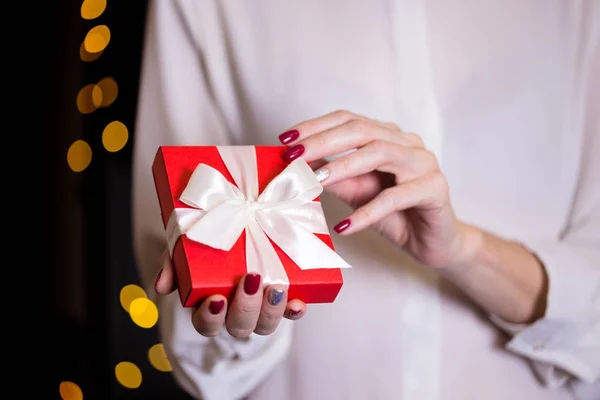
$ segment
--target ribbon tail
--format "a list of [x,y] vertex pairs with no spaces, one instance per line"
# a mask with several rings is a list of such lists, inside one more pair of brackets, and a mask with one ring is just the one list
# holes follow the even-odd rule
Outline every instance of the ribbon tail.
[[339,255],[328,246],[313,233],[307,230],[301,225],[291,221],[283,215],[275,211],[256,213],[258,222],[266,235],[288,255],[298,266],[301,270],[320,269],[325,269],[350,268],[350,265],[345,262]]
[[246,264],[248,273],[257,273],[261,275],[264,287],[276,284],[282,285],[286,287],[289,286],[289,280],[284,267],[269,239],[256,220],[251,218],[246,227]]

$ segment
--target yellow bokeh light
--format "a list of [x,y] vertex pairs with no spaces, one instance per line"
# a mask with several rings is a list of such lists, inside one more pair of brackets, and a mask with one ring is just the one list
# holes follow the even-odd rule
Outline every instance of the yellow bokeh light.
[[134,364],[130,362],[121,362],[115,366],[115,374],[116,378],[121,385],[127,388],[132,389],[136,389],[141,385],[142,381],[142,375],[140,369]]
[[148,357],[151,365],[156,369],[163,372],[168,372],[172,371],[171,365],[167,357],[163,344],[154,344],[149,350],[148,353]]
[[137,298],[131,302],[129,309],[130,316],[134,323],[143,328],[149,328],[153,327],[156,323],[158,319],[158,310],[155,304],[150,300],[146,298]]
[[95,88],[101,91],[102,96],[99,102],[96,102],[96,99],[94,99],[94,105],[97,107],[106,107],[111,105],[115,101],[118,94],[118,86],[115,80],[111,77],[108,77],[101,80],[96,84]]
[[83,395],[82,391],[78,385],[69,381],[65,381],[60,383],[59,387],[59,391],[60,395],[63,400],[83,400]]
[[88,143],[82,140],[76,140],[69,148],[67,154],[67,162],[70,168],[75,172],[80,172],[86,169],[90,163],[92,158],[92,152],[91,148]]
[[140,286],[133,284],[125,286],[121,289],[120,294],[120,302],[125,311],[129,313],[130,306],[133,301],[139,298],[148,298],[146,293]]
[[96,104],[102,104],[103,100],[103,92],[99,86],[95,85],[94,84],[92,91],[92,103],[96,108]]
[[97,53],[104,50],[109,43],[111,36],[110,29],[105,25],[99,25],[92,28],[87,34],[84,41],[85,50],[90,53]]
[[115,152],[120,150],[124,147],[127,142],[128,138],[128,129],[122,122],[118,121],[113,121],[107,125],[103,131],[102,136],[102,142],[106,150],[110,152]]
[[85,62],[90,62],[94,61],[99,58],[102,54],[103,52],[101,51],[96,53],[92,53],[88,52],[85,48],[85,42],[83,41],[80,46],[80,59]]
[[92,112],[96,109],[95,103],[102,103],[102,91],[93,84],[89,84],[81,88],[78,94],[76,99],[77,105],[78,110],[83,114],[88,114]]
[[81,16],[83,19],[90,20],[97,18],[104,12],[106,8],[107,2],[106,0],[84,0],[81,6]]

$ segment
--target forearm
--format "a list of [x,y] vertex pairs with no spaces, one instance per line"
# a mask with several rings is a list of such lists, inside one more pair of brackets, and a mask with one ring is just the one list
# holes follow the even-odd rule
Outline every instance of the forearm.
[[442,273],[459,287],[470,298],[488,312],[497,316],[508,322],[519,323],[529,323],[543,317],[546,307],[546,299],[548,288],[548,280],[543,265],[535,256],[520,244],[506,240],[470,226],[465,226],[464,244],[466,256],[460,264],[443,269]]

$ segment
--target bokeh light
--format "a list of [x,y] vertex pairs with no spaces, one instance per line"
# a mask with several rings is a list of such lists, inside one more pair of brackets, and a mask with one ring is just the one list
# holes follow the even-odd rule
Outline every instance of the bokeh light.
[[63,400],[83,400],[83,393],[80,387],[76,384],[69,381],[65,381],[60,383],[59,387],[59,391],[60,395]]
[[120,150],[126,145],[128,138],[128,129],[122,122],[118,121],[113,121],[107,125],[103,131],[102,136],[102,142],[106,150],[110,152],[115,152]]
[[96,60],[102,55],[103,51],[102,51],[95,53],[91,53],[86,50],[85,45],[85,41],[82,41],[79,52],[80,52],[80,59],[85,62],[91,62]]
[[[120,303],[124,310],[129,313],[132,321],[142,328],[151,328],[158,322],[158,310],[155,304],[147,298],[146,292],[139,286],[131,284],[123,287],[120,293]],[[88,84],[81,89],[77,96],[77,107],[80,113],[89,114],[99,108],[107,107],[114,103],[118,95],[119,88],[114,78],[108,77],[101,80],[96,84]],[[97,25],[88,32],[80,46],[79,51],[80,59],[85,62],[91,62],[96,60],[101,56],[111,40],[111,32],[107,25]],[[115,152],[121,150],[127,143],[129,134],[126,126],[121,121],[112,121],[104,129],[102,135],[102,144],[108,152]],[[92,150],[88,143],[83,140],[76,140],[69,148],[67,152],[67,163],[73,171],[80,172],[86,169],[92,161]],[[140,368],[132,362],[122,361],[115,366],[115,375],[118,382],[123,386],[130,389],[137,389],[142,384],[142,374]],[[148,360],[154,368],[160,371],[167,372],[172,370],[163,345],[158,343],[148,350]],[[81,5],[81,17],[86,20],[92,20],[98,18],[105,12],[107,5],[107,0],[84,0]],[[63,400],[83,400],[83,392],[77,384],[69,381],[60,382],[59,389],[60,395]]]
[[142,381],[142,375],[140,369],[133,363],[124,361],[117,364],[115,368],[115,375],[118,382],[123,386],[130,389],[136,389],[141,385]]
[[115,80],[111,77],[108,77],[101,80],[96,84],[95,88],[100,91],[102,95],[99,102],[95,102],[98,100],[93,97],[94,102],[94,106],[98,108],[103,107],[107,107],[111,105],[116,99],[118,94],[118,86]]
[[130,284],[123,287],[120,292],[120,301],[121,305],[125,311],[129,313],[131,303],[135,300],[139,298],[147,298],[146,292],[139,286],[134,284]]
[[154,345],[149,349],[148,354],[148,358],[151,365],[156,369],[163,372],[168,372],[172,371],[172,367],[167,357],[167,355],[163,345],[159,343]]
[[92,28],[87,34],[84,41],[85,50],[90,53],[97,53],[104,50],[109,43],[111,36],[110,29],[105,25],[99,25]]
[[101,104],[103,100],[103,96],[101,88],[96,85],[92,84],[88,84],[81,88],[77,96],[77,107],[79,111],[83,114],[88,114],[92,112],[97,108],[94,104]]
[[81,16],[83,19],[90,20],[97,18],[104,12],[106,8],[107,2],[106,0],[84,0],[81,6]]
[[91,148],[88,143],[82,140],[78,140],[72,143],[67,152],[67,162],[70,168],[75,172],[80,172],[86,169],[90,163],[92,158],[92,152]]
[[150,300],[146,298],[137,298],[131,302],[129,309],[129,313],[131,318],[134,323],[143,328],[152,328],[156,323],[158,319],[158,310],[155,304]]

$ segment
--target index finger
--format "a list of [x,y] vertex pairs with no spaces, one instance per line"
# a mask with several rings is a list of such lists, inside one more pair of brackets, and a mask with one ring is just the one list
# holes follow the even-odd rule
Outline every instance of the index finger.
[[292,127],[287,131],[278,136],[281,144],[288,145],[316,134],[320,132],[328,130],[356,119],[364,119],[366,118],[344,110],[338,110],[320,117],[302,122]]

